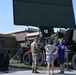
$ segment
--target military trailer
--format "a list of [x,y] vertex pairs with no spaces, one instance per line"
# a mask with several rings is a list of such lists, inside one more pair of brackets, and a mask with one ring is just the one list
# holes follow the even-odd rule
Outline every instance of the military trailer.
[[[51,33],[49,37],[43,37],[41,33],[37,32],[32,33],[28,34],[27,33],[27,38],[24,39],[26,39],[25,42],[25,47],[22,48],[22,52],[23,52],[21,55],[21,59],[24,64],[27,65],[31,65],[32,61],[32,54],[31,56],[32,51],[30,46],[36,36],[40,35],[39,42],[38,41],[39,48],[40,52],[39,50],[39,63],[40,67],[42,64],[43,66],[45,62],[45,58],[46,56],[44,46],[46,45],[48,40],[53,40],[53,42],[56,46],[58,43],[58,39],[60,38],[64,38],[66,43],[65,59],[65,62],[69,61],[67,62],[71,62],[72,67],[75,69],[76,69],[76,41],[74,37],[76,35],[72,35],[76,33],[74,31],[76,30],[73,29],[68,29],[68,30],[64,32],[60,32],[60,31],[55,33],[53,36],[54,37],[51,37]],[[56,59],[55,62],[55,64],[58,64],[58,59]]]

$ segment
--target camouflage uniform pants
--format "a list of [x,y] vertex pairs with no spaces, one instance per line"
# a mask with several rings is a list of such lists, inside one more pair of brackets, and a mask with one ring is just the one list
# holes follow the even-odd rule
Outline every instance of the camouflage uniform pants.
[[38,65],[38,55],[32,55],[32,69],[33,71],[37,71]]

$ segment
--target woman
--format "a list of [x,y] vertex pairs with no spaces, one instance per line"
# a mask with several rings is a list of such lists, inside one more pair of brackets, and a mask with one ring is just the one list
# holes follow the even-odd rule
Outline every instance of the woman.
[[52,40],[50,41],[48,41],[48,43],[44,48],[46,52],[46,59],[47,65],[47,69],[48,73],[47,71],[48,75],[50,75],[50,63],[52,67],[52,71],[51,74],[54,75],[54,63],[55,55],[57,54],[58,50],[58,48],[54,45],[53,44]]

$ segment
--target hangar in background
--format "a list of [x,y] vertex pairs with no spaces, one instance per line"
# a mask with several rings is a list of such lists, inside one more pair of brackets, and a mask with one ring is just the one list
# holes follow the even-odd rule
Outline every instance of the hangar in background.
[[12,57],[15,53],[15,44],[16,40],[14,36],[7,34],[0,34],[0,52],[4,52],[5,54],[5,52],[11,54]]
[[27,33],[35,32],[40,31],[38,29],[30,28],[27,29],[14,31],[15,32],[9,32],[4,34],[0,34],[0,52],[5,52],[9,53],[9,56],[10,54],[12,58],[16,53],[17,52],[23,47],[25,47],[25,40]]

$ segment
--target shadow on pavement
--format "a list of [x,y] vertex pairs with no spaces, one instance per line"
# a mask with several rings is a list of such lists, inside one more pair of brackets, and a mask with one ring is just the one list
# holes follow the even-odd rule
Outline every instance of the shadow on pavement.
[[11,67],[10,68],[9,66],[8,71],[0,71],[0,74],[3,74],[8,73],[6,74],[11,73],[19,72],[23,71],[21,72],[27,71],[27,69],[23,69]]
[[54,75],[76,75],[76,74],[71,74],[69,73],[65,74],[67,73],[63,74],[60,74],[54,73]]

